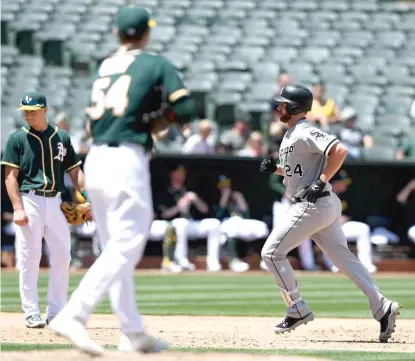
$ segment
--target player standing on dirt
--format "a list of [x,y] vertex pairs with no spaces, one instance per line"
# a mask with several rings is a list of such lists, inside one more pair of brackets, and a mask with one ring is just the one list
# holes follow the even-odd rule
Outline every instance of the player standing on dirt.
[[[83,172],[80,168],[81,162],[73,148],[69,135],[63,130],[48,123],[46,115],[48,109],[46,97],[38,92],[27,92],[23,96],[19,110],[24,111],[24,116],[28,126],[24,126],[11,135],[7,142],[1,164],[5,166],[5,181],[8,194],[14,209],[14,222],[16,226],[16,255],[19,272],[19,287],[22,306],[25,316],[25,323],[27,328],[44,328],[47,322],[54,318],[66,304],[68,289],[71,241],[69,226],[61,208],[62,200],[61,196],[66,190],[64,183],[64,174],[67,172],[75,188],[86,197]],[[42,247],[42,237],[46,242],[49,252],[50,276],[47,297],[46,321],[41,318],[38,302],[38,292],[37,288]]]
[[[142,257],[150,230],[153,214],[149,161],[153,143],[151,134],[154,128],[159,129],[159,123],[170,124],[173,114],[176,122],[180,124],[190,122],[193,110],[193,103],[174,66],[165,57],[143,51],[149,40],[151,27],[155,25],[146,9],[129,5],[119,9],[116,15],[116,29],[120,44],[119,50],[104,60],[98,70],[97,78],[93,83],[91,95],[91,106],[87,112],[90,118],[93,143],[85,164],[86,184],[101,247],[103,251],[85,276],[62,312],[49,325],[56,333],[70,339],[80,350],[97,356],[105,350],[89,338],[85,326],[92,312],[103,297],[108,293],[113,311],[119,318],[121,325],[121,338],[119,346],[120,351],[155,352],[164,350],[168,344],[147,334],[135,301],[134,278],[134,268]],[[166,111],[170,112],[165,118]]]
[[286,257],[288,253],[306,239],[310,237],[333,262],[335,266],[345,273],[368,298],[373,316],[380,324],[379,341],[386,343],[394,331],[396,318],[399,314],[400,305],[386,298],[378,289],[367,270],[348,248],[346,240],[339,221],[342,207],[339,199],[331,190],[330,180],[342,165],[347,155],[346,147],[334,137],[309,124],[305,118],[312,105],[313,97],[309,89],[301,85],[294,84],[283,87],[279,95],[274,98],[274,110],[282,122],[288,124],[288,129],[283,139],[279,152],[279,166],[272,157],[262,161],[260,171],[268,173],[274,173],[283,177],[287,192],[292,199],[293,204],[271,233],[262,250],[262,257],[269,271],[273,273],[287,307],[287,317],[273,329],[277,334],[293,330],[299,326],[313,320],[314,316],[308,304],[301,298],[294,272]]

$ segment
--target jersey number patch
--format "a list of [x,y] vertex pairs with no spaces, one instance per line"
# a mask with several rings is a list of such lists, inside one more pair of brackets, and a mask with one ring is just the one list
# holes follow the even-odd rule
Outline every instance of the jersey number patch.
[[121,75],[110,87],[111,81],[110,77],[98,78],[93,84],[91,95],[91,102],[95,105],[88,107],[86,111],[91,120],[95,121],[101,118],[106,110],[111,109],[114,117],[119,117],[123,115],[128,105],[128,92],[131,82],[131,75]]
[[303,172],[301,166],[301,164],[296,164],[296,166],[294,168],[293,173],[290,165],[286,164],[285,167],[285,175],[292,178],[293,174],[297,174],[301,177],[303,176]]

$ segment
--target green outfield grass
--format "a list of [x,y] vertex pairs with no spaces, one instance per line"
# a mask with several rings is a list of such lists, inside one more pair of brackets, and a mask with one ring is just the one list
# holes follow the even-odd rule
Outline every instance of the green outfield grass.
[[[203,352],[226,353],[266,355],[279,355],[300,356],[304,356],[329,359],[335,361],[349,361],[353,360],[366,361],[414,361],[414,355],[406,353],[386,352],[374,352],[338,351],[304,350],[292,349],[294,350],[275,350],[253,349],[236,349],[216,348],[172,348],[171,351],[175,351],[196,352],[201,353]],[[14,351],[18,351],[22,352],[26,351],[57,350],[62,350],[75,349],[70,345],[64,345],[66,344],[56,345],[28,344],[14,344],[6,343],[2,345],[2,352]],[[107,350],[115,350],[115,347],[106,347]]]
[[[228,275],[193,274],[189,273],[177,275],[160,275],[138,274],[135,279],[137,301],[143,314],[164,315],[222,315],[255,316],[282,316],[285,312],[285,306],[270,274],[248,274],[240,276]],[[301,284],[300,290],[303,298],[307,300],[318,317],[341,317],[354,318],[371,317],[367,301],[364,295],[356,288],[352,282],[342,275],[334,276],[330,274],[324,275],[308,275],[303,273],[298,277]],[[399,301],[403,307],[401,314],[402,318],[415,318],[415,277],[410,275],[400,276],[395,277],[378,275],[375,279],[382,292],[389,298]],[[18,288],[18,274],[14,272],[1,272],[1,312],[21,312]],[[48,274],[42,273],[39,280],[40,305],[45,310]],[[109,302],[106,298],[96,309],[95,313],[111,313]],[[82,274],[72,274],[70,281],[70,292],[74,290],[82,278]]]

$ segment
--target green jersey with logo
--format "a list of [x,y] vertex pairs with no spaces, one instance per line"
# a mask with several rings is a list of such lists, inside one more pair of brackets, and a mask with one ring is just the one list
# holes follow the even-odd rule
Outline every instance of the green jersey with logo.
[[66,131],[57,127],[49,125],[45,131],[40,132],[28,127],[23,127],[11,135],[6,144],[1,164],[19,169],[19,183],[21,191],[36,190],[55,190],[61,192],[65,192],[64,179],[64,174],[69,171],[80,165],[81,162],[73,148],[70,138]]
[[183,97],[187,96],[189,92],[184,86],[175,67],[164,57],[139,50],[130,50],[122,48],[118,52],[105,59],[99,68],[98,75],[93,84],[91,95],[91,105],[86,111],[91,122],[91,132],[94,143],[114,143],[129,142],[141,144],[147,149],[151,149],[153,144],[151,133],[150,120],[163,114],[165,109],[169,104],[173,104]]

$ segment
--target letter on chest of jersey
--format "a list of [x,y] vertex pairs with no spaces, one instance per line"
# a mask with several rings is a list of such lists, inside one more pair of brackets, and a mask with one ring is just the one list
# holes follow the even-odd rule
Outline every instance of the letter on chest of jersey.
[[57,147],[57,152],[58,154],[53,158],[60,161],[61,162],[63,162],[65,157],[67,153],[67,148],[65,147],[64,146],[62,142],[58,142]]

